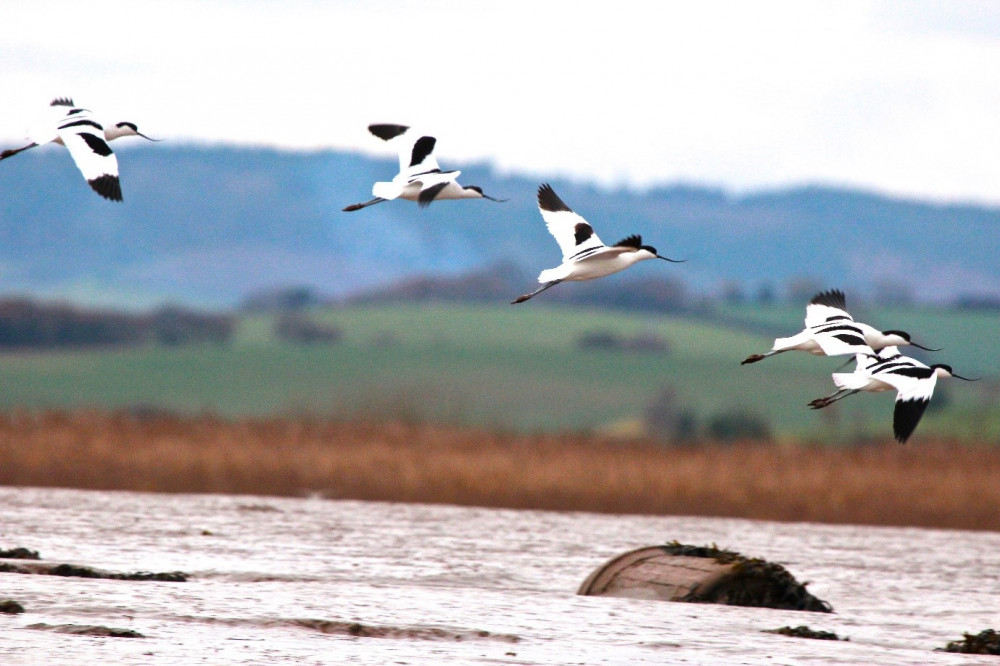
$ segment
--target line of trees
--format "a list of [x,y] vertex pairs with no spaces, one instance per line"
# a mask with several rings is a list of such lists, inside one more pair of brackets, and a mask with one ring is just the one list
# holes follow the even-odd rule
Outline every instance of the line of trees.
[[148,313],[135,314],[104,310],[88,309],[66,304],[41,303],[27,298],[0,299],[0,349],[43,349],[118,346],[152,343],[175,345],[210,342],[222,344],[229,341],[235,328],[235,321],[230,315],[201,313],[171,305]]

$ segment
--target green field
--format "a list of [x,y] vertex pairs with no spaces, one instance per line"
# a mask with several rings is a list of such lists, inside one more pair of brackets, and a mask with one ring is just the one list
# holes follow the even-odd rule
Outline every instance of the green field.
[[[692,413],[702,425],[718,414],[743,409],[763,417],[777,435],[840,443],[856,437],[891,435],[892,395],[858,395],[820,413],[806,408],[807,401],[833,391],[829,375],[843,361],[790,352],[751,366],[739,366],[748,354],[769,349],[774,334],[792,334],[802,327],[801,309],[730,307],[698,316],[666,317],[528,305],[518,307],[449,305],[358,307],[314,311],[311,316],[341,328],[345,337],[337,344],[299,345],[278,341],[272,333],[273,320],[266,316],[243,317],[234,340],[225,346],[143,347],[111,351],[10,353],[0,356],[0,408],[99,407],[124,408],[162,408],[190,413],[214,412],[227,416],[304,413],[338,417],[404,418],[484,425],[519,431],[608,429],[635,434],[651,401],[664,388],[672,389],[679,407]],[[917,340],[946,349],[923,359],[951,363],[960,374],[986,378],[974,384],[950,380],[942,384],[917,435],[953,435],[971,440],[1000,437],[1000,387],[995,376],[1000,350],[991,338],[999,323],[997,315],[930,310],[880,311],[876,326],[909,330]],[[608,332],[616,335],[655,334],[669,344],[666,354],[581,349],[577,339],[587,332]]]

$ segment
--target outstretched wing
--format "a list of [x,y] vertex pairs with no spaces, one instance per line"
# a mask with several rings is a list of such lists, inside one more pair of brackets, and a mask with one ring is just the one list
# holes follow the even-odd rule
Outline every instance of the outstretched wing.
[[422,208],[427,206],[432,202],[455,181],[461,172],[457,171],[443,172],[435,172],[416,175],[412,176],[407,182],[408,185],[419,185],[420,189],[417,201],[418,205]]
[[864,339],[863,331],[850,320],[841,320],[835,319],[826,324],[818,325],[812,328],[812,333],[816,342],[827,356],[850,355],[861,354],[875,356],[874,352]]
[[448,182],[438,182],[421,190],[418,196],[418,205],[423,208],[429,205],[437,196],[443,190],[448,186]]
[[831,321],[854,321],[846,309],[845,295],[839,290],[829,290],[815,295],[810,301],[806,308],[805,325],[809,328]]
[[586,220],[574,212],[559,198],[549,184],[542,184],[538,191],[538,206],[549,231],[558,243],[562,252],[564,261],[579,257],[593,250],[604,247],[603,243]]
[[927,374],[915,379],[898,392],[894,410],[893,427],[895,438],[901,443],[905,443],[917,426],[933,394],[937,378],[935,371],[928,368],[919,368],[922,374]]
[[915,430],[933,394],[936,384],[937,376],[935,370],[910,357],[898,355],[872,366],[874,377],[896,389],[897,393],[893,419],[893,427],[895,438],[903,444]]
[[57,126],[57,134],[65,145],[77,166],[90,186],[100,195],[110,200],[117,201],[122,200],[117,161],[110,147],[105,139],[103,126],[91,116],[90,112],[84,109],[71,108]]
[[398,178],[412,179],[416,175],[441,171],[433,154],[436,143],[436,139],[432,136],[420,135],[407,126],[387,124],[373,124],[368,127],[369,131],[375,136],[394,143],[398,152],[400,167]]

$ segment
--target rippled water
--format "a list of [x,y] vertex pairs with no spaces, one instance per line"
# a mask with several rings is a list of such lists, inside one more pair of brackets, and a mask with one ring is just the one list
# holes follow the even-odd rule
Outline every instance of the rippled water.
[[[13,598],[27,607],[23,615],[0,615],[0,664],[416,664],[439,663],[532,664],[932,664],[999,663],[996,658],[934,652],[964,633],[1000,627],[1000,533],[793,524],[686,517],[650,517],[478,509],[442,506],[240,496],[170,495],[0,487],[0,548],[23,546],[39,551],[44,561],[73,563],[118,571],[184,571],[192,577],[183,583],[94,580],[0,573],[0,599]],[[827,614],[579,596],[574,591],[592,570],[624,550],[676,540],[699,545],[711,543],[781,563],[836,610]],[[144,638],[95,637],[28,628],[38,625],[100,625],[138,631]],[[763,629],[803,625],[849,637],[849,642],[809,640],[762,633]]]

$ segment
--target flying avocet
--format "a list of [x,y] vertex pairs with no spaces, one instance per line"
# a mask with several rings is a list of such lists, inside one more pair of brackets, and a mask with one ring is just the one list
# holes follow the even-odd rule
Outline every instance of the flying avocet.
[[114,201],[122,200],[117,160],[107,142],[123,136],[139,136],[152,141],[156,140],[139,132],[135,123],[123,120],[107,127],[93,117],[91,111],[76,106],[71,98],[56,98],[50,104],[48,122],[30,130],[27,137],[30,143],[20,148],[4,150],[0,154],[0,161],[34,147],[53,142],[65,146],[89,185],[101,196]]
[[808,405],[814,409],[821,409],[841,399],[862,391],[873,392],[897,390],[893,419],[893,429],[896,440],[904,444],[917,426],[931,398],[938,378],[953,377],[967,381],[977,381],[956,374],[949,365],[943,364],[926,365],[915,359],[900,354],[895,346],[887,346],[876,355],[860,354],[856,355],[857,367],[853,373],[833,373],[832,378],[838,389],[834,394],[813,400]]
[[400,172],[389,182],[376,182],[372,189],[373,199],[366,202],[349,205],[342,210],[350,212],[385,201],[399,198],[417,202],[420,207],[426,207],[434,200],[483,198],[498,202],[507,201],[487,196],[479,186],[462,186],[457,181],[460,171],[441,171],[433,154],[436,142],[434,137],[415,133],[407,126],[391,124],[373,124],[368,127],[369,131],[377,137],[397,145],[400,163]]
[[621,271],[642,260],[658,259],[681,264],[684,260],[669,259],[659,255],[654,247],[642,244],[641,235],[631,235],[612,246],[605,246],[585,219],[571,210],[556,194],[549,184],[542,184],[538,190],[538,206],[549,231],[560,246],[563,256],[563,263],[555,268],[543,270],[538,277],[541,287],[514,300],[512,304],[521,303],[565,280],[578,281],[600,278]]
[[776,354],[792,350],[801,350],[817,355],[834,356],[841,355],[864,354],[874,355],[876,351],[891,346],[911,345],[929,351],[941,351],[920,345],[912,341],[908,333],[898,330],[879,331],[870,325],[855,321],[846,310],[845,296],[841,290],[831,290],[817,293],[807,305],[804,330],[794,336],[776,339],[771,350],[763,354],[752,354],[740,364],[750,364]]

